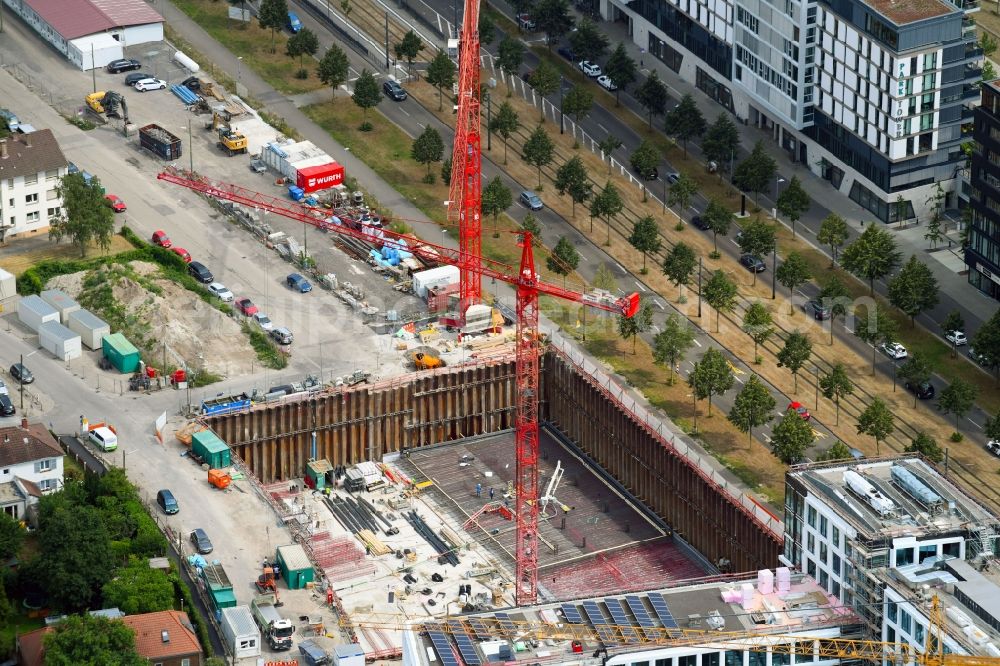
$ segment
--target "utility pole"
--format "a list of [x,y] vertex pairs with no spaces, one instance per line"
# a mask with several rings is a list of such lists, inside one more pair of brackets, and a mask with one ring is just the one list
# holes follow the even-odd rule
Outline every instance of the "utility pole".
[[385,34],[385,60],[386,64],[385,66],[388,74],[390,67],[389,42],[389,15],[387,10],[385,13],[385,22],[384,26]]
[[771,295],[772,300],[776,298],[776,267],[777,269],[776,260],[776,244],[772,249],[772,297]]
[[698,286],[698,312],[697,316],[700,318],[702,315],[702,278],[703,258],[699,256]]

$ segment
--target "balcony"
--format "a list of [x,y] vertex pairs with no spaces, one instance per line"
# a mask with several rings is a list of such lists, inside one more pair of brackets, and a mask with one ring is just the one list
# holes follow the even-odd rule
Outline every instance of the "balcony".
[[967,37],[976,38],[976,22],[969,18],[964,18],[962,24],[962,38],[969,38]]

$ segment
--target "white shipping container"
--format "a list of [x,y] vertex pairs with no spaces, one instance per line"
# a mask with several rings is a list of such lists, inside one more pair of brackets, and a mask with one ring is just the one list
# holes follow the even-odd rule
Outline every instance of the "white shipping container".
[[284,143],[274,142],[270,142],[264,146],[261,152],[261,159],[273,170],[280,172],[281,163],[288,155],[286,149],[295,145],[295,142],[288,142]]
[[446,265],[423,271],[413,274],[413,286],[414,292],[419,298],[426,299],[427,291],[430,288],[459,283],[460,273],[458,268],[454,266]]
[[111,334],[110,326],[88,310],[81,309],[69,314],[68,329],[80,335],[82,344],[92,350],[102,350],[102,337]]
[[229,644],[236,659],[261,656],[261,636],[249,607],[244,605],[222,609],[221,625],[224,638]]
[[0,268],[0,301],[16,296],[16,279],[14,275]]
[[288,156],[282,161],[279,169],[283,175],[292,180],[296,178],[297,174],[296,165],[299,163],[318,158],[323,158],[318,164],[322,164],[334,161],[323,151],[309,142],[303,142],[297,144],[298,150],[288,151]]
[[80,336],[56,321],[47,321],[40,326],[38,332],[40,345],[51,353],[58,359],[65,361],[80,357],[82,353]]
[[21,300],[18,307],[18,316],[20,321],[25,324],[33,331],[37,332],[42,324],[49,321],[59,322],[60,318],[57,310],[36,295],[30,295]]
[[296,181],[298,175],[298,170],[315,166],[320,166],[334,162],[334,160],[324,153],[319,156],[314,156],[302,158],[288,164],[291,174],[289,178]]
[[42,291],[40,295],[43,300],[57,310],[60,315],[60,322],[66,326],[70,314],[80,309],[80,305],[66,293],[61,290],[56,289]]

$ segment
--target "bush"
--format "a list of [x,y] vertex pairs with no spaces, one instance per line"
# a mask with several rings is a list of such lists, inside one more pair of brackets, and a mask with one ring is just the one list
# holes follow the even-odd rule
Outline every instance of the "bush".
[[259,360],[267,367],[273,369],[282,369],[286,367],[288,362],[286,357],[263,331],[257,330],[244,323],[243,330],[248,337],[251,345],[254,349]]
[[951,434],[950,439],[953,443],[958,443],[964,440],[964,435],[961,433],[956,431]]

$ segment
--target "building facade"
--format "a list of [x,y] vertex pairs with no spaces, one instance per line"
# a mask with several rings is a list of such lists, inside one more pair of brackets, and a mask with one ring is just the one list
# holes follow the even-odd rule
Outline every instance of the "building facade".
[[971,168],[969,176],[969,204],[971,215],[965,258],[969,283],[982,292],[994,298],[1000,299],[1000,85],[996,81],[982,84],[982,102],[975,112],[974,135],[975,146],[971,158]]
[[28,508],[37,503],[41,495],[58,490],[63,486],[64,473],[63,452],[51,434],[40,424],[29,424],[25,418],[19,426],[0,428],[0,510],[18,520],[27,520]]
[[0,139],[0,241],[19,235],[36,233],[46,229],[62,215],[62,202],[57,190],[61,178],[68,172],[68,163],[50,129],[45,129],[27,134],[13,134],[5,139]]
[[[726,0],[609,0],[602,7],[605,17],[628,22],[634,41],[746,123],[770,130],[774,140],[795,159],[884,222],[926,217],[935,206],[957,206],[958,176],[965,159],[959,145],[971,134],[972,105],[978,98],[977,83],[981,74],[982,53],[976,44],[975,25],[966,14],[978,10],[976,0],[959,0],[961,7],[942,0],[749,0],[737,3]],[[934,199],[940,182],[944,200]]]

